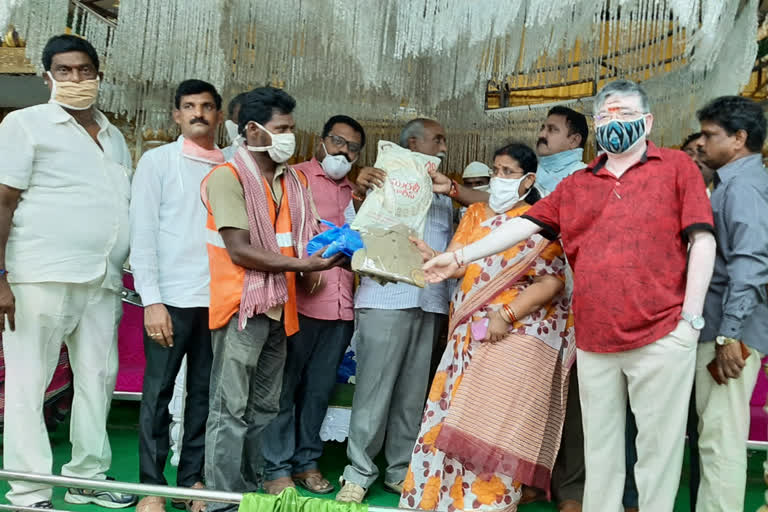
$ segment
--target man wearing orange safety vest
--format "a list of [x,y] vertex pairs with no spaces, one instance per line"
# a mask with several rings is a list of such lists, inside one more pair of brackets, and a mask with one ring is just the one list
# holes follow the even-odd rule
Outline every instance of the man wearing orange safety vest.
[[[206,486],[220,490],[239,492],[256,491],[260,486],[261,434],[264,428],[277,414],[287,346],[286,335],[297,333],[296,285],[312,288],[319,281],[316,273],[340,264],[341,256],[321,258],[322,250],[310,258],[306,256],[306,244],[319,229],[314,207],[305,177],[285,164],[295,150],[293,110],[296,101],[284,91],[269,86],[249,91],[241,106],[238,129],[245,142],[238,146],[229,162],[213,169],[201,183],[201,195],[207,210],[207,244],[211,277],[209,319],[212,336],[213,360],[210,383],[210,410],[207,423],[205,461]],[[207,511],[235,506],[210,503]]]

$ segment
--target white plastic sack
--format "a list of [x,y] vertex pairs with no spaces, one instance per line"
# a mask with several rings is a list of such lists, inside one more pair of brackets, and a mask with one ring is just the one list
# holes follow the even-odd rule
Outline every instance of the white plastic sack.
[[389,141],[379,141],[377,157],[374,167],[387,171],[387,178],[383,186],[370,191],[359,210],[351,227],[362,232],[372,228],[389,229],[398,224],[402,224],[413,230],[419,238],[423,238],[426,216],[432,201],[432,182],[429,174],[429,170],[436,170],[440,162],[439,158],[411,151]]

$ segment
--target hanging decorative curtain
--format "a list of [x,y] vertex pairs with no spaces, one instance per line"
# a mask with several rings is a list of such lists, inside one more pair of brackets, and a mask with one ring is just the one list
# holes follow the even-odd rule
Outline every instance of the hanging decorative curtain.
[[[274,3],[263,0],[121,0],[117,28],[98,31],[84,11],[75,17],[106,57],[105,81],[100,103],[105,110],[127,114],[145,128],[167,127],[174,87],[190,76],[214,82],[227,96],[261,85],[278,83],[298,99],[296,117],[301,127],[315,132],[331,114],[341,113],[394,126],[417,114],[438,118],[452,135],[450,160],[463,155],[482,156],[485,148],[511,136],[531,142],[546,111],[535,108],[485,114],[483,91],[488,80],[547,84],[590,83],[598,86],[619,76],[643,81],[657,116],[653,137],[660,143],[677,143],[692,126],[696,107],[718,94],[735,94],[748,80],[756,52],[757,0],[486,0],[482,2],[458,0],[283,0]],[[17,27],[28,41],[28,56],[37,62],[46,37],[63,30],[67,0],[10,0],[10,10]],[[0,8],[1,27],[7,8]],[[589,111],[589,100],[577,105]]]

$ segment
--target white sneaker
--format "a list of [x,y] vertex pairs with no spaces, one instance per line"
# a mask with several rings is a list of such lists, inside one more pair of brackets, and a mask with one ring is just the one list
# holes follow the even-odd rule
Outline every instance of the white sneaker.
[[350,503],[361,503],[366,493],[366,489],[357,484],[350,482],[345,482],[342,476],[339,480],[342,489],[336,494],[336,501]]

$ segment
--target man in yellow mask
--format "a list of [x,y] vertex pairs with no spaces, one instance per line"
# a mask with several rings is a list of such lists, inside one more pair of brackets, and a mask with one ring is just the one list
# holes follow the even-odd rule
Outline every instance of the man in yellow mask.
[[[118,369],[117,328],[122,312],[120,294],[122,279],[121,268],[128,255],[131,156],[122,134],[95,107],[100,79],[98,54],[88,41],[72,35],[51,37],[43,51],[44,79],[51,92],[50,102],[9,113],[0,126],[0,273],[0,315],[6,371],[3,465],[8,469],[40,473],[52,473],[52,456],[43,416],[44,393],[57,362],[62,341],[67,344],[75,384],[71,421],[72,459],[60,470],[63,476],[104,479],[112,458],[105,425]],[[7,498],[12,505],[51,508],[51,486],[13,480]],[[64,498],[69,503],[91,503],[111,508],[129,507],[136,503],[136,496],[116,492],[69,489]]]

